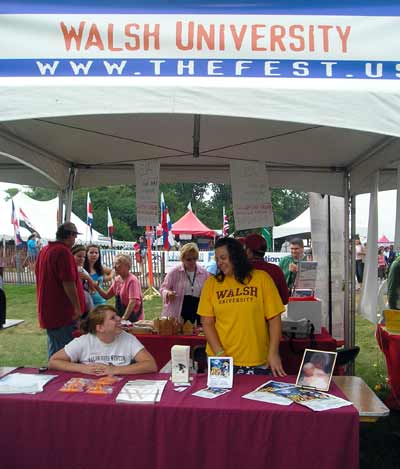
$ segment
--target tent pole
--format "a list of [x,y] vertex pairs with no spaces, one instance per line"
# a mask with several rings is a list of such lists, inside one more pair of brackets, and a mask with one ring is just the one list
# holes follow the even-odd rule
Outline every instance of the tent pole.
[[344,343],[345,347],[349,347],[350,343],[350,336],[349,332],[350,328],[350,306],[349,299],[350,295],[349,286],[349,281],[350,276],[349,271],[349,264],[350,260],[349,253],[349,248],[351,251],[351,246],[349,246],[349,228],[350,216],[349,211],[350,207],[349,194],[350,194],[349,187],[349,173],[346,173],[345,176],[344,199]]
[[57,226],[61,225],[64,219],[64,200],[65,192],[62,190],[58,192],[58,207],[57,222]]
[[75,182],[77,172],[77,168],[71,167],[69,171],[69,176],[67,186],[65,191],[66,197],[66,204],[65,221],[70,221],[71,217],[72,209],[72,205],[73,193]]
[[329,334],[332,335],[332,250],[331,227],[331,199],[329,194],[328,196],[327,202],[328,204],[328,322]]

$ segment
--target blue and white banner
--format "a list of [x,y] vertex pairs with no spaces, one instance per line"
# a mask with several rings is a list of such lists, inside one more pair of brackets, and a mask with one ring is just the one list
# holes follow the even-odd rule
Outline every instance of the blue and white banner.
[[[114,13],[94,13],[89,9],[77,13],[78,7],[65,8],[63,1],[58,12],[34,14],[28,9],[28,14],[0,14],[0,77],[140,77],[237,77],[357,79],[400,79],[400,59],[398,48],[400,41],[400,16],[357,16],[357,11],[352,15],[326,14],[325,9],[315,9],[314,14],[294,14],[288,9],[286,14],[268,14],[264,11],[258,14],[247,14],[242,2],[243,14],[229,14],[232,9],[227,6],[227,14],[218,13],[208,14],[187,13],[153,14],[154,4],[162,9],[163,2],[150,2],[148,12],[116,14],[120,9],[115,5]],[[73,14],[63,12],[73,10]]]

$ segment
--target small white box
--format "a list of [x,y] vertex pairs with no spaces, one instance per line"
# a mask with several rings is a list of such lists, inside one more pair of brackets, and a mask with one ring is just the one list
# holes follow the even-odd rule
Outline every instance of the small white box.
[[321,333],[322,313],[322,305],[321,300],[317,299],[311,301],[289,301],[287,308],[287,318],[293,320],[299,320],[304,318],[310,321],[314,326],[314,332],[318,334]]
[[190,346],[178,345],[174,345],[171,349],[171,360],[172,368],[171,379],[174,384],[189,383],[190,354]]

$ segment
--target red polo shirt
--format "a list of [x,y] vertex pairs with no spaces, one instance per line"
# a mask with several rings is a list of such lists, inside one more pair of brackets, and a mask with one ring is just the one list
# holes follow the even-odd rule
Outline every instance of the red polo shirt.
[[70,249],[62,242],[57,241],[55,242],[49,242],[39,253],[36,264],[37,303],[38,311],[38,316],[40,327],[46,329],[53,329],[65,326],[71,324],[73,320],[74,310],[73,306],[65,292],[62,283],[65,282],[76,282],[82,313],[84,310],[84,298],[82,286],[78,274],[74,258],[71,253]]
[[283,272],[281,268],[275,264],[269,263],[259,258],[251,258],[250,261],[253,267],[253,268],[267,272],[273,280],[277,288],[283,304],[286,305],[288,302],[289,296],[289,292]]

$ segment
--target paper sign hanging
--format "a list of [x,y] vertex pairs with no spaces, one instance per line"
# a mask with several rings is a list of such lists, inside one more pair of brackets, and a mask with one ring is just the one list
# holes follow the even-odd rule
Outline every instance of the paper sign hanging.
[[230,161],[230,172],[232,191],[234,217],[236,230],[258,228],[274,225],[273,215],[267,170],[264,163],[258,162]]
[[135,162],[136,190],[136,201],[137,223],[138,226],[156,226],[159,221],[158,207],[159,187],[159,182],[160,164],[159,160],[148,160],[148,161]]

